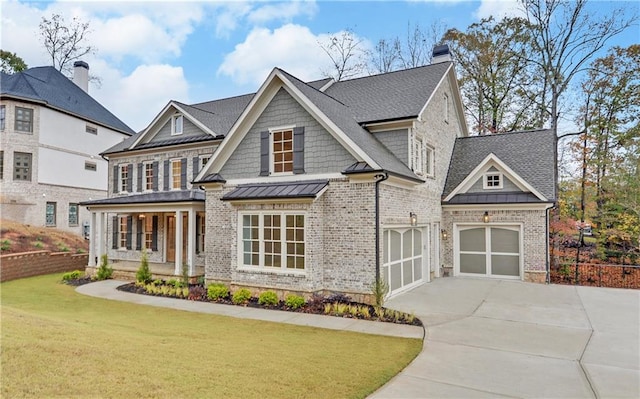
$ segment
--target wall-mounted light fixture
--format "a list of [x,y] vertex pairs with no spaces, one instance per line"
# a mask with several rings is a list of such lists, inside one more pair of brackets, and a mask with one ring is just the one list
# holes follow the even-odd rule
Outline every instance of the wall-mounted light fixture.
[[145,215],[144,214],[140,214],[139,213],[138,218],[141,220],[145,219]]
[[484,223],[488,223],[490,220],[490,219],[489,215],[487,211],[485,211],[483,216],[482,219]]
[[446,230],[442,229],[441,232],[442,241],[443,240],[447,240],[448,236],[448,234]]
[[205,186],[203,185],[199,185],[198,188],[203,191],[205,191]]
[[410,222],[411,226],[416,226],[417,224],[417,216],[414,212],[410,212]]

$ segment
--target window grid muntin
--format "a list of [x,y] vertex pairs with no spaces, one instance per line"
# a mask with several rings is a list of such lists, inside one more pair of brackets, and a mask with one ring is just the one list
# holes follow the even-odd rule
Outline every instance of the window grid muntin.
[[144,224],[144,248],[148,250],[152,249],[153,247],[153,218],[151,217],[145,217]]
[[69,226],[77,226],[78,224],[78,219],[79,205],[76,203],[69,203],[69,207],[68,222]]
[[286,235],[285,239],[286,243],[286,267],[289,269],[293,269],[304,270],[305,258],[304,215],[294,215],[288,214],[286,217]]
[[127,192],[128,180],[129,172],[130,174],[129,168],[127,164],[123,164],[125,165],[120,165],[120,174],[119,185],[120,183],[119,191],[122,192]]
[[272,139],[272,163],[273,173],[285,173],[293,171],[293,130],[290,129],[274,131],[271,133]]
[[56,224],[56,203],[54,202],[47,202],[46,205],[46,209],[45,222],[46,226],[55,226]]
[[144,189],[145,191],[149,191],[153,190],[153,178],[154,180],[153,171],[153,163],[151,162],[147,162],[145,163],[144,164],[144,172],[145,184]]
[[124,250],[127,246],[128,223],[127,222],[128,217],[126,216],[120,216],[119,219],[119,235],[118,233],[119,241],[119,248]]
[[33,109],[20,107],[15,107],[15,130],[17,131],[30,133],[33,132]]
[[282,254],[281,231],[281,215],[264,214],[263,217],[263,227],[264,259],[264,267],[282,267]]
[[495,172],[497,173],[486,173],[484,176],[484,189],[499,189],[503,187],[503,180],[502,175],[503,174]]
[[31,174],[32,154],[30,153],[14,152],[14,180],[27,181],[31,181]]
[[173,189],[180,189],[181,187],[181,161],[182,160],[178,159],[176,160],[172,160],[170,161],[171,165],[170,188]]
[[259,215],[255,214],[246,214],[242,216],[242,241],[243,245],[242,249],[243,257],[243,265],[260,266],[260,230]]
[[199,233],[198,241],[196,244],[198,249],[200,253],[204,252],[205,240],[206,226],[205,222],[206,218],[204,213],[200,216],[200,220]]

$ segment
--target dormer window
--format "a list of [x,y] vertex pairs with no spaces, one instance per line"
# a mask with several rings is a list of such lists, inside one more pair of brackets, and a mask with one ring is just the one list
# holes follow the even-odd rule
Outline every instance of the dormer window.
[[493,172],[489,173],[486,173],[484,176],[483,188],[486,189],[499,189],[503,188],[503,178],[501,173],[498,173]]
[[177,114],[172,117],[171,122],[171,134],[174,135],[179,135],[183,133],[183,115]]

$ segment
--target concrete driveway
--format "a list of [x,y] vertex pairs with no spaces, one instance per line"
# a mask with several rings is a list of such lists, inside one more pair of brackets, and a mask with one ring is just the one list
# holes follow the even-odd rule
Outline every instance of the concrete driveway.
[[415,313],[426,324],[427,334],[422,352],[408,367],[371,397],[376,398],[465,398],[488,397],[587,398],[640,398],[640,291],[602,288],[536,284],[520,282],[457,278],[441,278],[388,301],[385,306]]

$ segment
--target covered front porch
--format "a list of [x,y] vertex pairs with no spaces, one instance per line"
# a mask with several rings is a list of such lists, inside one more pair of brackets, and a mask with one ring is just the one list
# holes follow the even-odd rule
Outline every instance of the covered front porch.
[[85,203],[91,215],[89,238],[89,261],[87,267],[89,272],[100,265],[101,257],[106,254],[110,266],[124,276],[133,272],[134,278],[145,250],[152,273],[160,278],[182,276],[184,267],[191,278],[204,275],[204,241],[205,228],[204,205],[204,192],[187,190],[170,192],[149,193],[98,200]]

